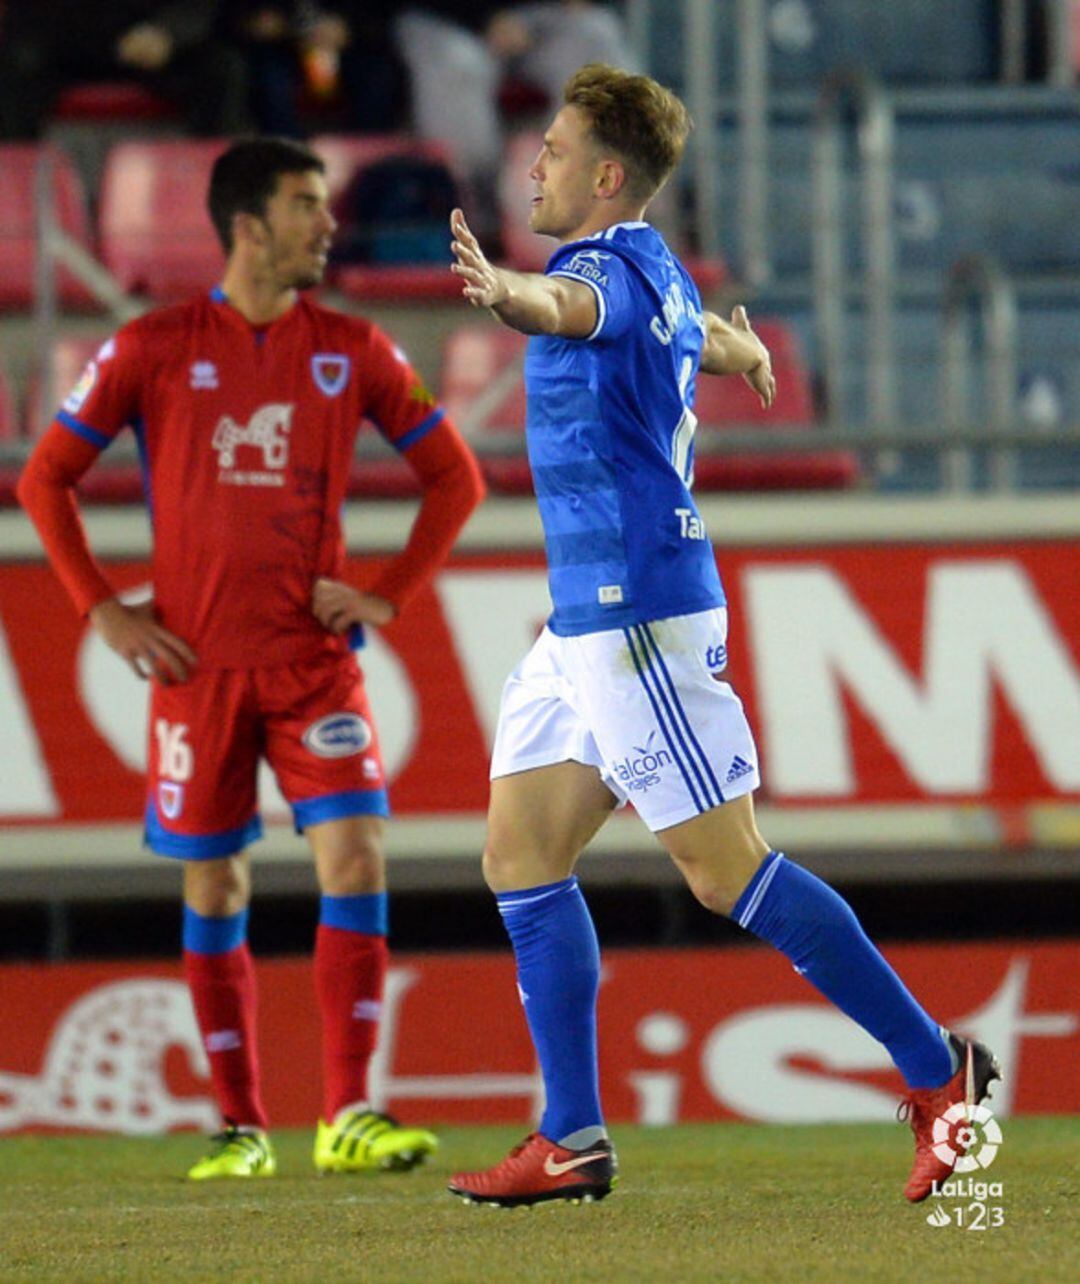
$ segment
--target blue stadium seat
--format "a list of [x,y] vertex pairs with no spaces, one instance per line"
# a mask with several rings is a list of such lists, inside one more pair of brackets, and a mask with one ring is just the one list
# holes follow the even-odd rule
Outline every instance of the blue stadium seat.
[[[942,92],[914,91],[896,95],[895,184],[898,265],[901,271],[942,271],[963,254],[980,253],[993,255],[1012,272],[1076,271],[1080,259],[1080,111],[1073,96],[1035,90],[1005,94],[995,90]],[[770,137],[769,238],[774,267],[778,274],[808,274],[811,264],[811,98],[787,96],[776,105]],[[720,128],[721,208],[730,208],[730,186],[737,164],[734,115],[725,109]],[[845,198],[848,211],[846,262],[859,265],[858,200],[853,157],[849,154]],[[722,231],[724,255],[738,262],[734,223],[730,219]]]
[[[841,66],[864,66],[893,85],[960,85],[993,81],[997,74],[997,0],[875,0],[773,0],[768,6],[769,62],[771,83],[778,88],[804,88],[817,84],[826,73]],[[685,6],[653,5],[648,50],[649,71],[674,88],[685,88],[683,66]],[[735,0],[715,0],[720,84],[728,89],[734,84],[737,61]]]

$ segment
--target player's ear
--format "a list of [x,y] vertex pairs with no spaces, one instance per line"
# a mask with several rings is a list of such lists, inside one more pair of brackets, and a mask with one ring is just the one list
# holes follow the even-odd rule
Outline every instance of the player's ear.
[[606,158],[600,162],[599,171],[596,184],[596,193],[602,199],[610,199],[618,195],[626,189],[626,174],[622,162],[613,158]]
[[241,211],[234,214],[232,223],[233,239],[234,246],[243,243],[254,246],[261,247],[266,243],[267,231],[264,220],[258,216],[250,213]]

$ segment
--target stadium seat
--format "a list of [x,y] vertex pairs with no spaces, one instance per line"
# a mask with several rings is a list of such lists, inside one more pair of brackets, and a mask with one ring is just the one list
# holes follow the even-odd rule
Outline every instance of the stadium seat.
[[766,410],[743,379],[700,376],[697,381],[694,410],[699,422],[695,460],[695,485],[706,490],[809,489],[842,487],[853,484],[860,475],[858,460],[852,452],[836,450],[808,453],[801,452],[735,455],[710,453],[710,437],[728,427],[813,428],[814,408],[809,378],[794,333],[780,321],[753,319],[754,328],[770,352],[778,391],[773,406]]
[[148,294],[158,300],[179,300],[212,286],[221,274],[223,257],[206,210],[206,192],[212,162],[226,145],[220,141],[123,142],[109,151],[102,180],[100,207],[101,254],[107,266],[126,291]]
[[[696,468],[697,484],[701,489],[737,490],[840,487],[852,484],[859,476],[858,461],[850,451],[826,451],[809,453],[726,455],[710,454],[709,437],[726,426],[767,426],[811,429],[815,420],[810,385],[793,333],[779,321],[755,322],[755,327],[772,353],[778,385],[777,401],[767,412],[742,380],[703,377],[698,380],[695,409],[700,422]],[[524,433],[525,393],[522,377],[525,337],[507,327],[472,322],[454,330],[444,348],[440,397],[450,417],[474,443]],[[515,455],[489,454],[482,455],[482,467],[491,488],[502,493],[527,494],[532,490],[529,469],[523,452]]]
[[[331,135],[314,138],[311,145],[324,161],[331,200],[340,222],[345,225],[350,215],[342,203],[361,171],[374,163],[396,157],[439,162],[454,173],[452,158],[446,146],[435,140],[419,140],[403,134],[349,136]],[[332,269],[331,283],[357,300],[378,300],[400,302],[458,298],[461,285],[449,270],[449,260],[444,264],[397,264],[375,265],[341,264]]]
[[53,120],[88,122],[139,122],[176,119],[178,114],[173,105],[138,83],[130,81],[100,81],[67,86],[60,94],[51,113]]
[[[498,186],[501,240],[504,254],[510,266],[523,271],[542,271],[556,248],[553,238],[532,233],[528,225],[531,199],[535,189],[528,173],[542,146],[543,131],[533,130],[512,135],[506,146]],[[727,273],[721,260],[699,259],[681,253],[682,260],[701,291],[707,293],[718,288]]]
[[[824,75],[840,66],[865,66],[886,83],[899,86],[978,84],[994,80],[998,73],[999,0],[905,0],[901,3],[869,3],[865,0],[786,0],[768,7],[767,31],[769,76],[774,89],[814,87]],[[687,35],[687,5],[652,5],[645,35],[649,72],[677,90],[685,89],[685,42]],[[716,0],[716,65],[722,91],[734,90],[738,65],[736,0]]]
[[[441,386],[441,400],[448,414],[468,437],[492,431],[524,432],[525,396],[521,367],[527,337],[504,326],[481,322],[461,325],[449,336],[444,349]],[[487,394],[488,404],[480,404],[481,394]]]
[[448,337],[443,354],[440,399],[452,421],[475,443],[498,438],[512,442],[516,434],[521,449],[506,455],[481,455],[481,467],[489,487],[497,493],[516,495],[532,494],[531,472],[524,454],[525,391],[521,372],[527,337],[504,326],[480,322],[461,325]]
[[[33,144],[0,144],[0,234],[0,309],[26,309],[32,305],[35,292],[36,250],[35,201],[35,175],[44,147]],[[90,239],[85,196],[81,180],[69,157],[57,148],[51,148],[54,164],[54,193],[57,216],[61,228],[89,249]],[[92,302],[91,296],[71,274],[61,268],[59,272],[60,300],[68,307],[88,307]]]

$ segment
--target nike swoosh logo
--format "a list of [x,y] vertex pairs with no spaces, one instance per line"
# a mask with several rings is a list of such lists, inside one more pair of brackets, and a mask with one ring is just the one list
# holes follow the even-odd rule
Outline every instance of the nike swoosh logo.
[[604,1157],[604,1152],[594,1152],[578,1156],[566,1161],[556,1161],[553,1154],[549,1152],[545,1159],[543,1171],[548,1175],[553,1177],[562,1175],[576,1168],[593,1161]]

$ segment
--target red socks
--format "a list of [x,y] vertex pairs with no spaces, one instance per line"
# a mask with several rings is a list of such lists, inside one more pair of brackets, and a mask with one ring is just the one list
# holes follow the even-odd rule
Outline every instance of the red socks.
[[315,983],[323,1024],[324,1118],[330,1123],[339,1111],[351,1103],[367,1099],[367,1070],[376,1043],[388,957],[386,936],[358,932],[320,924],[317,930],[315,953]]
[[267,1118],[260,1096],[258,1054],[256,1039],[256,986],[252,959],[246,943],[224,953],[204,954],[185,950],[183,956],[184,968],[205,1050],[208,1056],[215,1093],[224,1118],[234,1124],[267,1128]]

